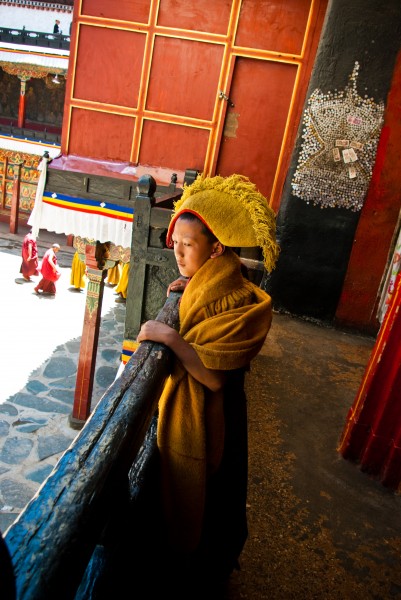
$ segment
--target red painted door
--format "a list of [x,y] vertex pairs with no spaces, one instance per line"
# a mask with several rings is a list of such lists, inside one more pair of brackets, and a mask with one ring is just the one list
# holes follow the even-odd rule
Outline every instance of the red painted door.
[[140,3],[124,0],[114,3],[103,0],[76,0],[74,15],[77,27],[71,50],[62,145],[62,153],[87,157],[100,161],[113,160],[177,172],[179,179],[186,169],[196,169],[209,175],[238,172],[251,178],[277,209],[297,130],[328,0],[185,0],[144,0]]

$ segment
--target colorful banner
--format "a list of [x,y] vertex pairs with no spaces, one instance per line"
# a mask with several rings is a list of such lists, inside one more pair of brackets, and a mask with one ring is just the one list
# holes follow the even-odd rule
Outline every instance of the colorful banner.
[[133,208],[86,198],[73,197],[69,195],[44,191],[41,198],[36,198],[35,207],[28,222],[33,228],[42,229],[68,235],[72,234],[83,238],[96,240],[100,242],[113,242],[116,246],[131,247]]

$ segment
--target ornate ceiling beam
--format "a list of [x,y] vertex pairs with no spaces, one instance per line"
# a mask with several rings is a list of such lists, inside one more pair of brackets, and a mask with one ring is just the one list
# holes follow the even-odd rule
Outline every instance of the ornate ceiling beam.
[[45,78],[49,75],[62,75],[66,79],[67,70],[61,68],[38,65],[34,65],[26,63],[15,63],[4,61],[0,61],[0,67],[8,74],[16,76],[23,81],[27,81],[32,78]]

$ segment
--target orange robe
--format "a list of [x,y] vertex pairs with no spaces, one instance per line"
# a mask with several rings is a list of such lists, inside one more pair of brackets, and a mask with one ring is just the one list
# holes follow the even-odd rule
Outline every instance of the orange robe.
[[163,508],[172,547],[189,553],[201,547],[212,561],[228,571],[235,565],[246,539],[247,434],[246,399],[243,385],[245,372],[251,361],[261,349],[271,324],[272,316],[271,297],[242,276],[240,259],[229,248],[218,259],[208,259],[188,283],[181,299],[179,311],[181,335],[195,350],[206,368],[227,371],[227,380],[222,392],[213,393],[191,376],[176,358],[171,374],[167,380],[160,399],[157,438],[161,462]]

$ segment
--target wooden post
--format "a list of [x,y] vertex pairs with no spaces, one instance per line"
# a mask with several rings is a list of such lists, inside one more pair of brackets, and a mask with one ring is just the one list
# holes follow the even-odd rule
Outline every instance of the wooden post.
[[[136,338],[144,318],[154,318],[164,301],[168,284],[179,276],[173,251],[164,247],[163,238],[170,222],[173,202],[181,196],[182,190],[155,199],[156,183],[153,177],[149,175],[144,175],[137,181],[137,194],[134,201],[134,215],[131,246],[129,279],[126,303],[126,309],[125,328],[121,359],[124,364],[128,361],[137,346]],[[156,285],[149,294],[152,285],[156,281]]]
[[151,212],[151,208],[154,203],[154,194],[156,190],[156,183],[153,177],[149,175],[144,175],[138,180],[137,187],[138,193],[135,200],[134,217],[132,231],[131,253],[130,260],[131,264],[127,298],[127,302],[125,336],[128,339],[135,339],[141,324],[144,296],[146,269],[146,259],[148,244]]
[[6,196],[6,184],[8,165],[8,157],[4,155],[4,165],[3,172],[1,189],[2,191],[2,201],[1,206],[3,210],[5,208]]
[[25,106],[26,102],[26,97],[25,93],[26,89],[26,81],[25,79],[21,80],[20,95],[19,101],[18,120],[18,127],[22,129],[25,125],[25,118],[26,110]]
[[20,187],[21,167],[23,163],[18,164],[14,165],[14,175],[12,191],[12,198],[10,220],[10,233],[17,234],[18,232],[19,206]]
[[72,413],[69,418],[69,424],[74,429],[81,429],[90,415],[92,394],[96,363],[96,358],[98,343],[104,286],[104,281],[108,271],[104,267],[108,252],[108,245],[97,242],[96,245],[86,244],[85,260],[87,267],[86,273],[88,280],[83,329],[81,341],[73,408]]

